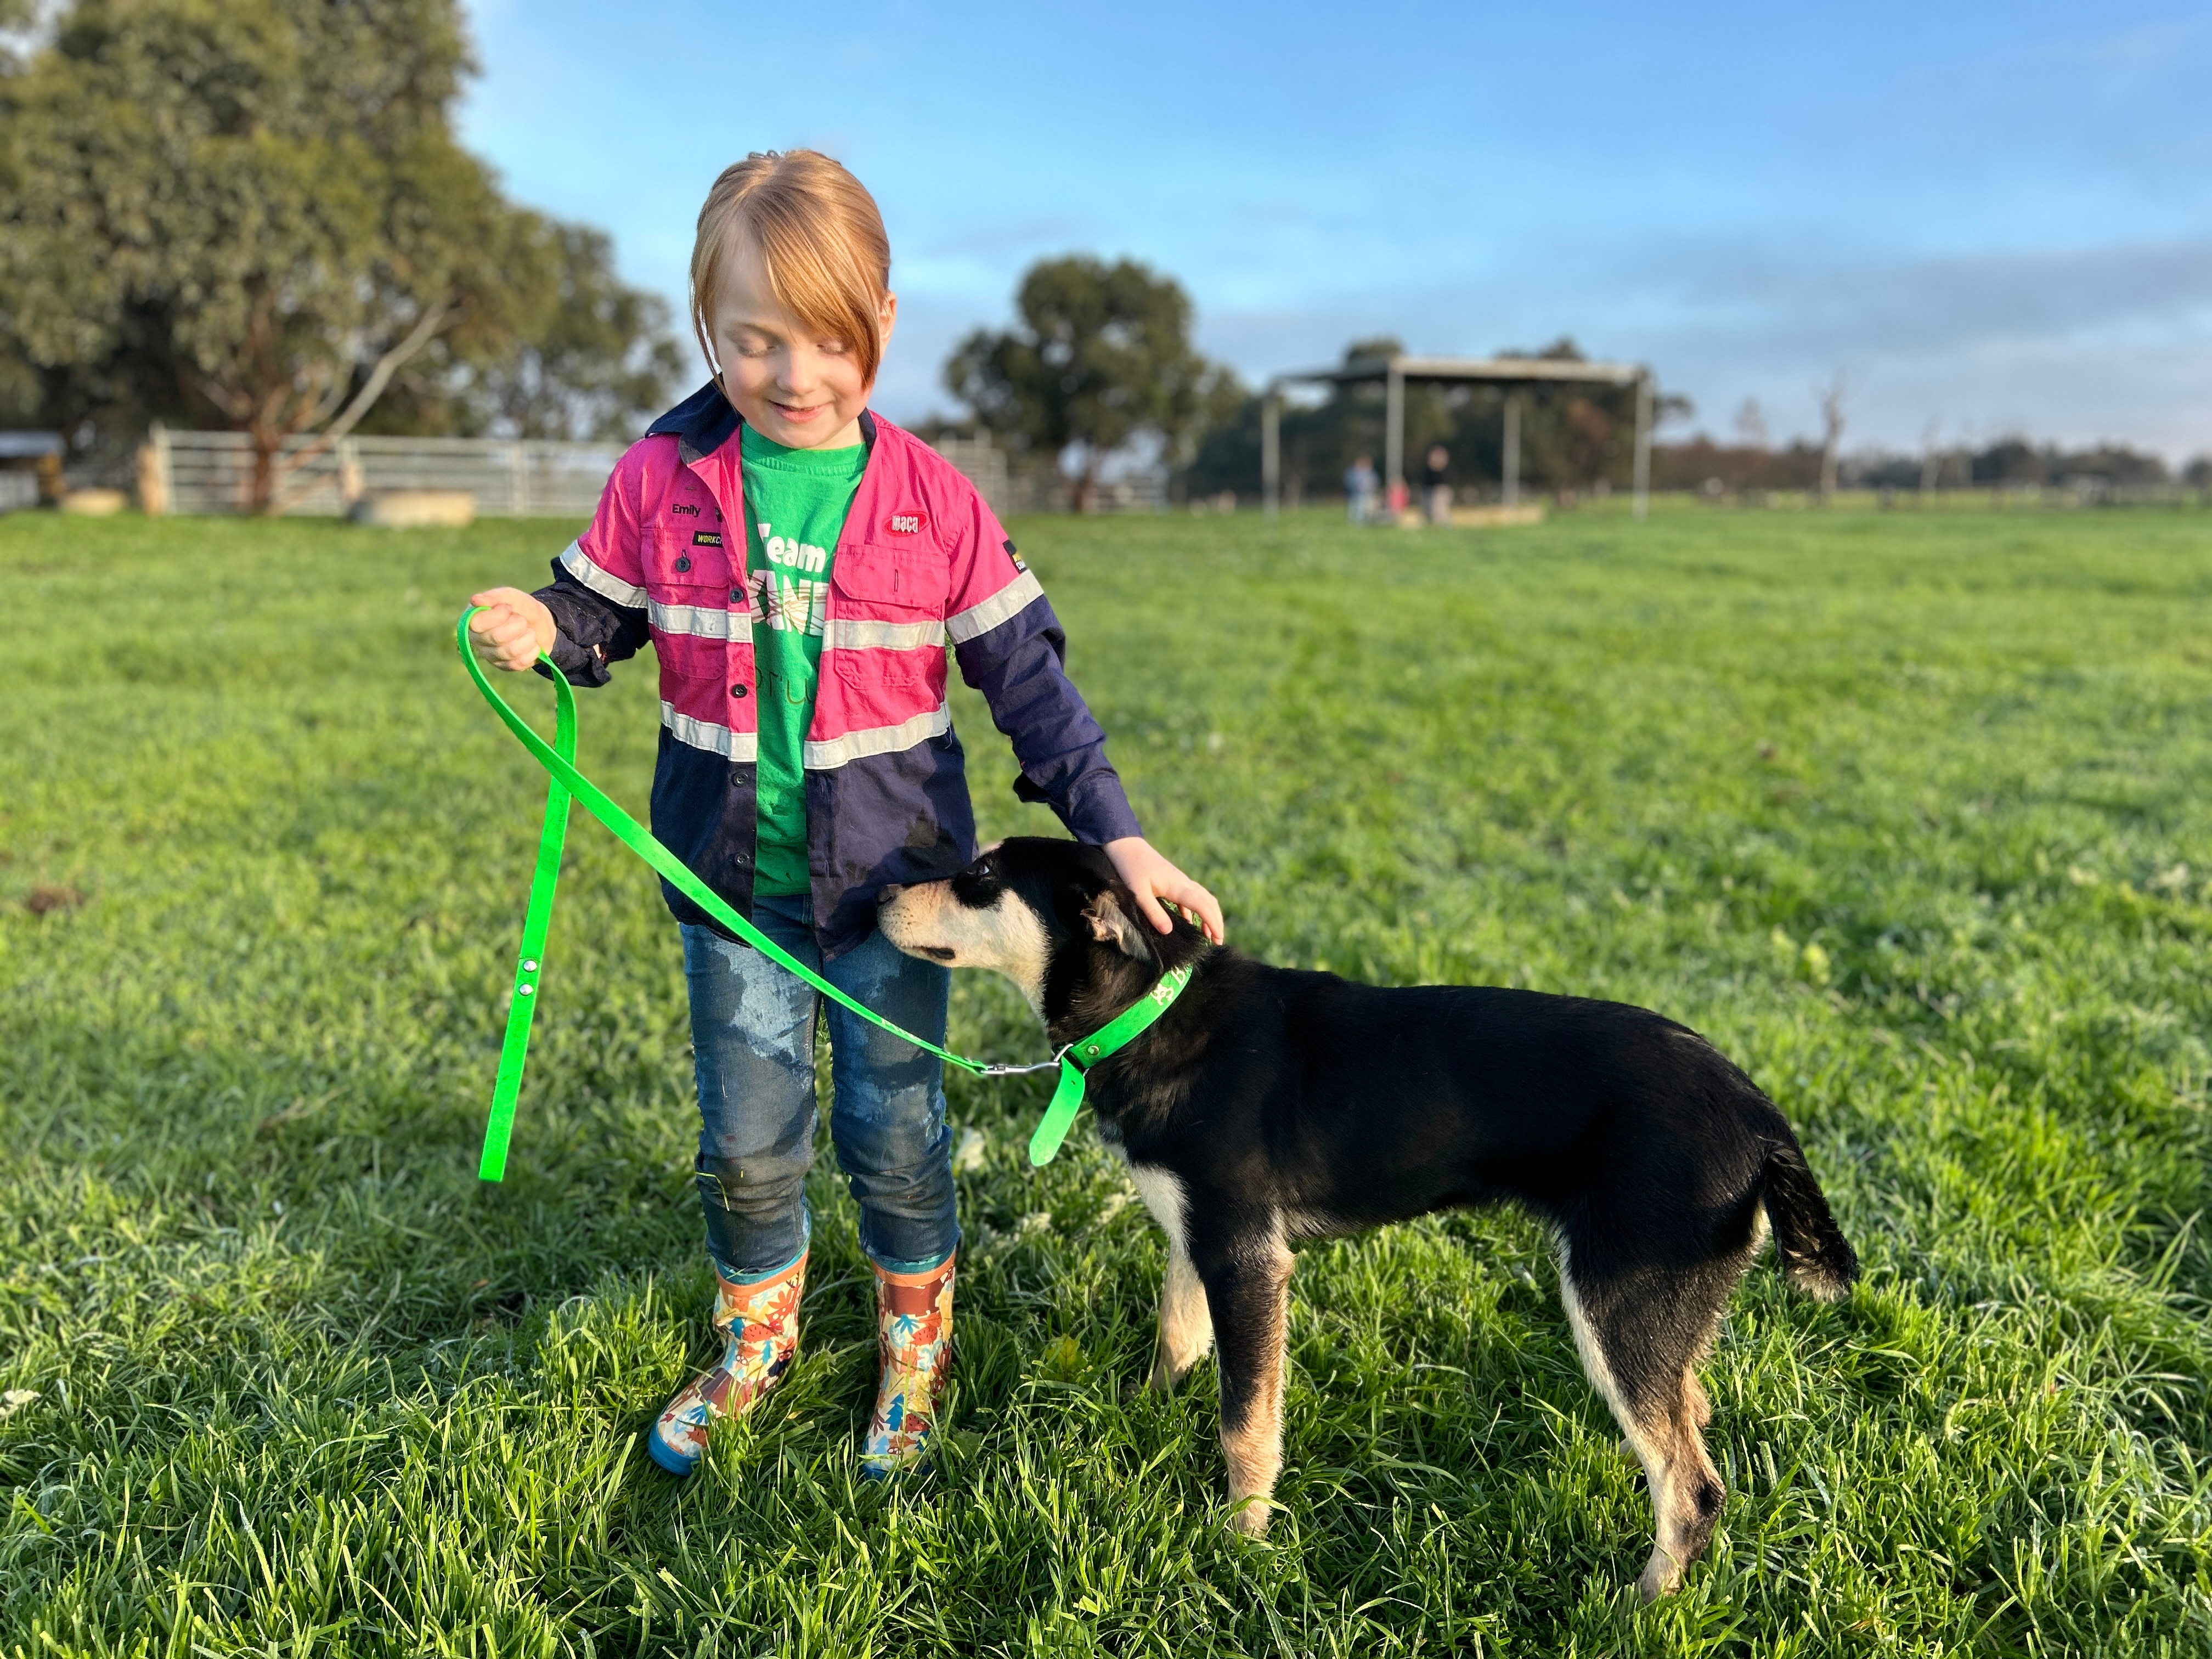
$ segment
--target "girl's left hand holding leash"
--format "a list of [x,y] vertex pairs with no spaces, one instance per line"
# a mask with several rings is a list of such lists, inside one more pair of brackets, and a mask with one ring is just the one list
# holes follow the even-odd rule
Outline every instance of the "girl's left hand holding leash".
[[1108,842],[1104,848],[1117,872],[1132,890],[1145,917],[1158,933],[1171,933],[1173,924],[1160,901],[1174,903],[1195,915],[1209,939],[1218,945],[1224,940],[1224,928],[1220,904],[1206,889],[1190,878],[1141,837],[1130,836]]

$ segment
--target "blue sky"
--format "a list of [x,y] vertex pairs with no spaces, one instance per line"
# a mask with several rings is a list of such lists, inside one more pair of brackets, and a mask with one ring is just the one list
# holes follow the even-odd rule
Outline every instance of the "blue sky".
[[842,158],[877,194],[890,231],[902,317],[877,400],[894,419],[951,407],[938,371],[963,331],[1008,319],[1013,283],[1032,258],[1077,249],[1141,258],[1181,279],[1196,302],[1200,346],[1250,378],[1332,360],[1354,336],[1395,331],[1415,350],[1475,354],[1571,335],[1594,356],[1647,361],[1698,405],[1693,424],[1727,436],[1751,398],[1778,439],[1815,426],[1813,386],[1841,370],[1853,386],[1848,444],[1917,447],[1932,419],[1947,443],[2016,430],[2060,440],[2121,439],[2178,457],[2212,449],[2212,5],[1994,3],[1826,6],[1206,6],[722,5],[665,0],[614,8],[569,0],[477,0],[470,9],[483,72],[464,111],[464,132],[523,201],[612,230],[625,274],[679,307],[696,204],[720,167],[750,149],[812,144]]

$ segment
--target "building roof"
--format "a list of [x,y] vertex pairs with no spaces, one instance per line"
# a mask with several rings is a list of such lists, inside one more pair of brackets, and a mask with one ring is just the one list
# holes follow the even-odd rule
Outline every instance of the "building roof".
[[1276,375],[1276,382],[1322,381],[1341,384],[1385,379],[1394,369],[1403,380],[1523,383],[1549,381],[1632,385],[1648,372],[1639,365],[1583,362],[1548,358],[1462,358],[1402,356],[1355,358],[1336,367]]

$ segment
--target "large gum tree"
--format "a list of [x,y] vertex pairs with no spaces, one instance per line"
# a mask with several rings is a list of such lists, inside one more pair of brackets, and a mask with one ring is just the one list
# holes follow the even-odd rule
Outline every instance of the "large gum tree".
[[[519,403],[540,428],[574,424],[575,400],[538,382],[584,338],[581,399],[648,402],[668,368],[664,307],[614,283],[605,240],[508,205],[487,168],[455,142],[449,115],[471,58],[453,0],[80,0],[55,23],[51,40],[0,81],[0,331],[16,402],[35,401],[52,419],[162,415],[250,434],[254,458],[251,506],[281,511],[297,467],[359,424],[395,385],[420,425],[457,430]],[[518,362],[538,380],[518,386]]]
[[1015,297],[1018,324],[1007,331],[977,330],[961,342],[945,368],[945,385],[994,431],[1030,453],[1072,461],[1071,503],[1079,513],[1091,507],[1103,460],[1143,437],[1158,441],[1173,461],[1210,414],[1234,394],[1233,379],[1206,361],[1190,343],[1192,305],[1179,283],[1135,262],[1074,255],[1041,261],[1026,272]]

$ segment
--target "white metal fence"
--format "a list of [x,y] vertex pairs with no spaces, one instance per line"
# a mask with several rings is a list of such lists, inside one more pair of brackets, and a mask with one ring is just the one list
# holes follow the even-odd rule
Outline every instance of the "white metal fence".
[[[933,444],[977,489],[999,515],[1070,511],[1071,485],[1051,462],[1028,459],[1016,465],[987,433],[973,437],[945,436]],[[1161,512],[1168,507],[1168,478],[1164,469],[1139,466],[1098,481],[1093,491],[1091,510],[1102,513]]]
[[[624,447],[622,443],[431,437],[351,436],[319,451],[311,439],[289,439],[278,453],[277,511],[307,515],[341,516],[366,496],[398,490],[462,490],[474,496],[477,514],[489,516],[589,516]],[[252,505],[253,456],[249,439],[242,433],[178,431],[155,427],[140,459],[139,492],[149,510],[185,514],[242,513]],[[935,445],[1000,514],[1067,511],[1069,486],[1050,464],[1015,465],[988,436],[943,438]],[[1167,506],[1166,475],[1153,468],[1100,481],[1092,507],[1100,512],[1158,512]]]
[[[454,490],[471,494],[479,515],[588,517],[624,445],[535,440],[352,436],[314,454],[310,439],[291,439],[279,453],[276,501],[280,511],[307,515],[341,515],[365,496],[392,490]],[[161,497],[162,511],[183,514],[239,513],[251,506],[253,459],[250,440],[241,433],[173,431],[156,427],[150,434],[142,466],[142,495]]]

